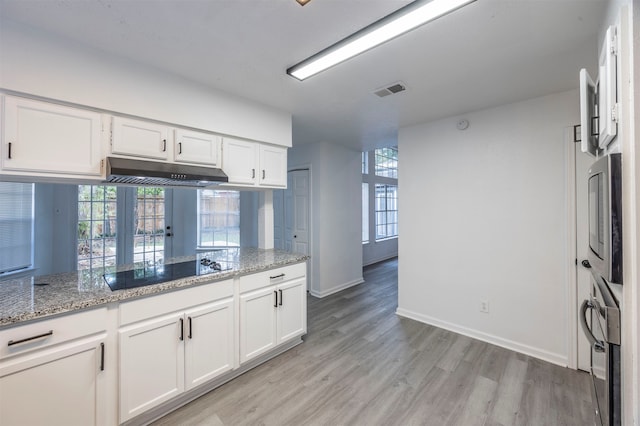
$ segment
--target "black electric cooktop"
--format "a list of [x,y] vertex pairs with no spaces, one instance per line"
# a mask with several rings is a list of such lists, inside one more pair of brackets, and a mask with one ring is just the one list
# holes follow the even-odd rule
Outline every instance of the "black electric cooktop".
[[231,269],[227,263],[214,262],[207,259],[202,259],[196,262],[196,260],[170,264],[148,265],[130,270],[104,274],[103,276],[112,291],[134,288],[161,283],[197,275],[211,274]]

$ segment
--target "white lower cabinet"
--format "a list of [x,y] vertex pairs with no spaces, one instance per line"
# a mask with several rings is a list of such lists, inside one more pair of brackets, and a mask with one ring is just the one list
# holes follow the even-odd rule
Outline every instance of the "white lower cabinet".
[[[233,284],[231,280],[227,282],[211,284],[125,303],[121,309],[121,318],[134,318],[163,311],[180,309],[174,313],[137,321],[120,328],[120,422],[124,422],[234,368],[234,306],[232,292],[225,298],[216,300],[215,294],[226,288],[232,289]],[[198,305],[194,304],[208,300],[215,301]]]
[[240,278],[240,362],[246,362],[294,338],[299,337],[306,333],[306,263],[278,269]]
[[234,350],[234,320],[233,316],[234,310],[233,299],[222,301],[197,308],[186,313],[186,318],[188,330],[185,340],[185,386],[188,390],[208,381],[233,368]]
[[140,325],[125,329],[120,331],[120,421],[123,422],[156,406],[176,396],[184,391],[184,356],[183,345],[179,338],[183,331],[181,325],[182,314],[154,319]]
[[[105,310],[104,311],[75,314],[0,331],[0,344],[5,348],[0,355],[0,425],[7,426],[38,425],[106,425],[108,404],[105,356],[106,331]],[[113,368],[113,363],[108,365]]]

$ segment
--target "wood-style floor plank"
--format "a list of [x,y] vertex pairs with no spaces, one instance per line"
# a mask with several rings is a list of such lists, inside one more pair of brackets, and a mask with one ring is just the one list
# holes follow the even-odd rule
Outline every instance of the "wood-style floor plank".
[[556,425],[580,426],[593,424],[588,375],[551,364],[464,336],[397,316],[397,259],[364,268],[365,283],[322,299],[308,297],[308,333],[304,343],[256,368],[155,422],[156,426],[179,425],[191,426],[270,425],[435,425],[469,426]]

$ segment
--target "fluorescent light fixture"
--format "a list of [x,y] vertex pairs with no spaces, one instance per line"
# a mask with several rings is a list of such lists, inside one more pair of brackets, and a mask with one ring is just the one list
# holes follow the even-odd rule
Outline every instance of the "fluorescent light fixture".
[[303,61],[287,69],[287,74],[301,81],[344,61],[416,28],[426,23],[460,8],[476,0],[436,0],[426,1],[418,0],[385,17]]

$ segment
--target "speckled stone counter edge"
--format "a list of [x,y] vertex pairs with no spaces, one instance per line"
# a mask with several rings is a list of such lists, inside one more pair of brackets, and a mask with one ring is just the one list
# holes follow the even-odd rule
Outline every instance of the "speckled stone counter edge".
[[[251,248],[242,248],[237,251],[237,260],[233,269],[210,275],[194,276],[147,286],[123,290],[111,291],[102,278],[102,274],[77,272],[34,277],[30,276],[0,281],[0,329],[20,323],[99,306],[115,302],[119,302],[178,289],[220,281],[306,261],[310,256],[271,249],[267,250]],[[48,282],[46,286],[37,286],[41,282]]]

